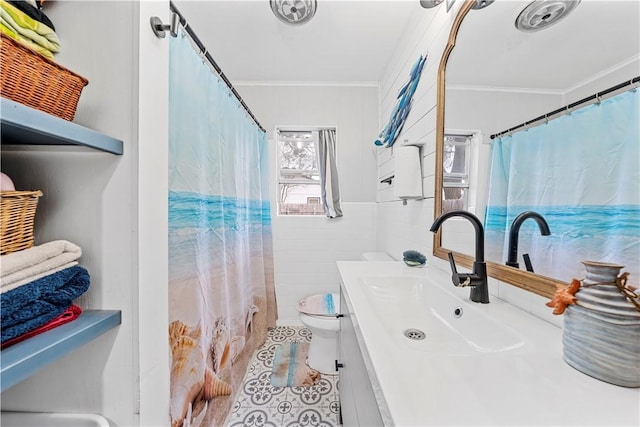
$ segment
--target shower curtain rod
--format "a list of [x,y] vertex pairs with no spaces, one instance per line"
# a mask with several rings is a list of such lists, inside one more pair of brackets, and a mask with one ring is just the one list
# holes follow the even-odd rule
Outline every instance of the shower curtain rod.
[[185,30],[196,44],[204,56],[209,62],[231,91],[258,127],[264,132],[266,132],[265,130],[258,121],[249,108],[218,65],[209,53],[207,49],[189,25],[184,17],[180,12],[172,1],[170,1],[170,10],[174,13],[178,15],[181,24]]
[[545,114],[506,130],[492,135],[489,137],[492,139],[511,133],[522,128],[526,128],[537,122],[546,121],[560,115],[566,111],[571,112],[572,109],[577,106],[583,106],[583,104],[594,103],[598,103],[604,99],[606,95],[612,96],[616,94],[619,90],[632,85],[637,85],[640,80],[640,75],[631,79],[594,94],[575,102]]

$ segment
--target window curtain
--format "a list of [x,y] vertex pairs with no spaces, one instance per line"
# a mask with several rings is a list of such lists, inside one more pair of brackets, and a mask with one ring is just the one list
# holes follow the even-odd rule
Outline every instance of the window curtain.
[[336,133],[335,129],[322,129],[318,131],[318,151],[320,176],[321,196],[325,214],[329,218],[334,218],[343,216],[340,204],[340,196],[337,167],[336,162]]
[[629,281],[635,285],[639,284],[640,234],[640,91],[632,90],[557,118],[545,124],[493,141],[488,205],[485,217],[487,259],[503,263],[507,260],[509,228],[514,218],[523,211],[532,210],[542,214],[549,224],[551,236],[541,236],[535,221],[529,219],[522,224],[519,235],[519,257],[522,264],[522,254],[529,253],[535,273],[567,281],[584,276],[584,268],[580,261],[590,260],[620,264],[631,274]]
[[229,413],[254,350],[265,341],[268,326],[275,326],[275,306],[268,176],[268,154],[266,134],[259,129],[209,64],[198,55],[187,35],[170,38],[169,107],[169,340],[171,348],[170,425],[197,426],[222,426]]

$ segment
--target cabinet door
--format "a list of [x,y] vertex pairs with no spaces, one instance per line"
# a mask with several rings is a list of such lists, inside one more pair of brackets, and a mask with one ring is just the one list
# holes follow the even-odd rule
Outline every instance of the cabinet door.
[[342,421],[343,427],[355,426],[359,426],[356,412],[355,393],[351,379],[352,365],[351,359],[354,353],[359,351],[349,311],[341,290],[340,305],[343,316],[340,320],[339,347],[339,362],[344,365],[339,371],[339,393]]
[[340,380],[339,387],[343,426],[383,426],[383,422],[359,345],[356,336],[357,319],[348,307],[342,291],[340,305],[344,317],[340,317],[340,334],[339,345],[340,363],[344,364],[340,371]]

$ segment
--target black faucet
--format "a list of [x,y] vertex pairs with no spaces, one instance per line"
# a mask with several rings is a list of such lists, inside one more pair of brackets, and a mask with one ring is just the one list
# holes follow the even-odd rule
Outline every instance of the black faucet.
[[[538,213],[533,211],[525,211],[517,216],[512,223],[509,234],[508,259],[505,264],[512,267],[519,268],[518,257],[518,240],[519,230],[522,224],[526,219],[530,218],[534,219],[537,223],[541,233],[541,235],[546,236],[550,235],[550,229],[544,217]],[[524,257],[527,271],[533,272],[533,268],[530,261],[529,257],[526,253]]]
[[458,274],[452,252],[448,253],[450,263],[452,272],[452,282],[457,287],[463,287],[467,286],[471,287],[470,296],[471,301],[482,303],[489,303],[489,296],[487,280],[486,265],[484,261],[484,230],[481,222],[475,215],[469,212],[460,210],[455,210],[443,214],[435,220],[429,231],[436,233],[444,221],[451,217],[456,216],[462,217],[468,219],[474,226],[476,235],[475,244],[475,259],[471,274]]

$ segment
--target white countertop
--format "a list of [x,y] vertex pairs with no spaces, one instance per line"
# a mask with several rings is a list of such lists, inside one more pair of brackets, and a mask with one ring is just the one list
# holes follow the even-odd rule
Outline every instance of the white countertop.
[[[356,332],[385,423],[400,426],[453,425],[490,425],[494,426],[537,425],[602,425],[606,426],[625,425],[640,426],[640,390],[612,385],[590,377],[569,366],[562,358],[562,330],[493,296],[489,304],[468,303],[469,289],[454,287],[448,274],[432,267],[410,268],[399,262],[346,261],[338,263],[349,311],[357,317]],[[389,319],[373,308],[363,288],[362,278],[377,276],[419,277],[445,289],[460,298],[461,303],[470,304],[518,333],[524,339],[524,345],[511,351],[465,354],[428,353],[418,349],[407,338],[389,339],[386,326],[397,322],[402,328],[407,316]]]

